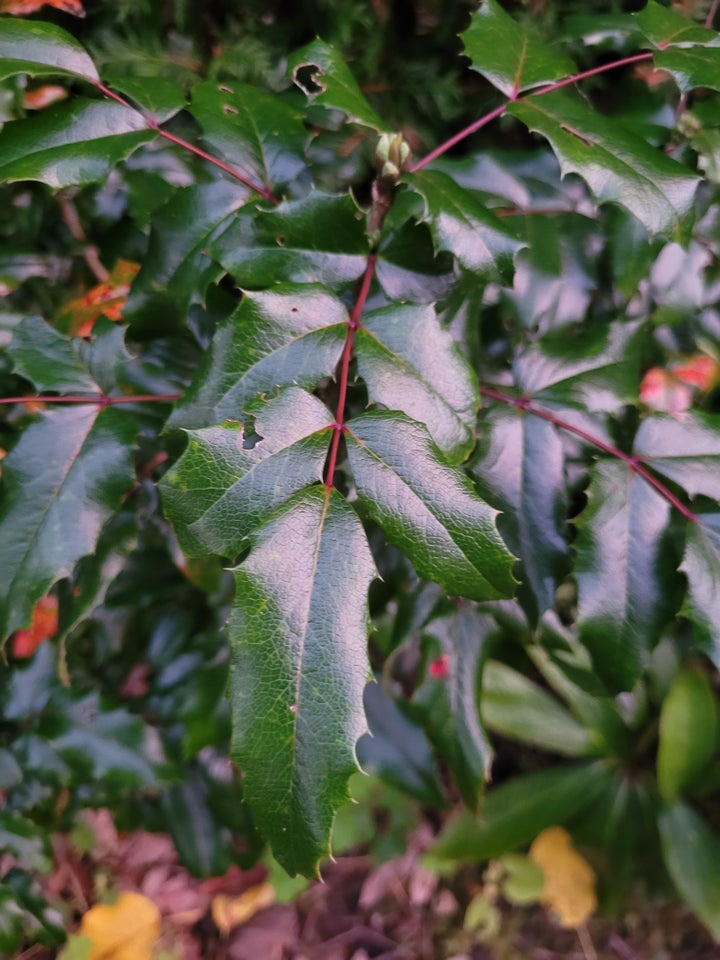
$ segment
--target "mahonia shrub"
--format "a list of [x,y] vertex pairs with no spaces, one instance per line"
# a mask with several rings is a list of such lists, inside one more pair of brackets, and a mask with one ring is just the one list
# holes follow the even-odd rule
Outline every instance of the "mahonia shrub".
[[[653,1],[637,13],[573,15],[548,37],[492,0],[483,0],[460,36],[479,109],[474,121],[425,153],[415,133],[394,129],[362,91],[340,50],[317,38],[292,54],[267,87],[210,73],[206,79],[105,72],[72,33],[50,22],[0,17],[0,74],[3,84],[0,178],[12,217],[30,237],[58,206],[98,284],[58,307],[51,290],[68,271],[61,255],[6,249],[0,257],[11,308],[0,315],[5,383],[0,531],[0,631],[17,661],[5,691],[5,716],[22,735],[4,751],[5,831],[21,831],[48,806],[49,785],[29,798],[21,775],[36,768],[84,762],[98,782],[78,799],[91,806],[112,797],[118,750],[140,784],[192,756],[202,798],[211,793],[208,752],[229,731],[244,803],[230,830],[258,831],[288,872],[313,875],[329,851],[332,823],[359,760],[440,807],[455,790],[471,811],[450,822],[433,851],[438,858],[486,858],[528,843],[545,827],[581,817],[624,864],[652,847],[647,833],[659,829],[664,870],[715,935],[720,937],[720,841],[706,816],[720,765],[711,663],[720,657],[720,421],[716,412],[720,327],[717,305],[720,42],[713,28]],[[103,664],[123,647],[154,673],[207,673],[207,699],[169,701],[142,671],[131,678],[155,706],[144,715],[101,706],[131,679]],[[483,795],[493,756],[486,729],[559,753],[568,762],[517,778]],[[230,646],[229,717],[221,710],[225,618]],[[165,796],[164,815],[172,822],[190,785],[178,782]],[[103,693],[78,693],[95,668],[105,677]],[[152,751],[141,749],[161,717],[169,724]],[[58,624],[44,634],[41,613],[55,602]],[[639,736],[659,716],[659,740]],[[182,716],[183,733],[171,735],[173,709]]]

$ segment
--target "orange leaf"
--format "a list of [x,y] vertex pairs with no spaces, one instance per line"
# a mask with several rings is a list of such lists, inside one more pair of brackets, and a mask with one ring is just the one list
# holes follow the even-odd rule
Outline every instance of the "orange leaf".
[[53,103],[67,98],[68,92],[65,87],[55,84],[46,84],[39,87],[34,90],[26,91],[23,96],[22,101],[23,107],[28,110],[38,110],[43,109]]
[[248,889],[237,896],[232,897],[224,894],[218,894],[212,899],[211,910],[213,919],[217,927],[223,934],[227,934],[235,927],[247,921],[260,910],[271,905],[275,899],[275,890],[269,883],[262,883]]
[[581,927],[597,908],[594,871],[583,857],[573,849],[571,837],[563,827],[550,827],[540,833],[531,846],[529,856],[543,871],[545,881],[539,900],[557,916],[562,926],[568,928]]
[[12,638],[12,652],[14,657],[21,659],[31,657],[39,645],[56,634],[58,623],[58,602],[54,596],[46,596],[39,599],[34,608],[30,628],[16,631]]
[[720,372],[717,361],[710,357],[699,353],[681,363],[672,365],[671,370],[673,376],[684,383],[696,387],[702,391],[707,391],[717,383],[720,376]]
[[116,322],[122,320],[122,312],[133,279],[140,270],[140,265],[126,260],[119,260],[115,265],[108,279],[92,288],[82,295],[69,302],[63,309],[63,316],[69,319],[67,331],[69,334],[85,337],[90,335],[95,324],[102,314]]
[[33,14],[46,5],[81,18],[85,17],[86,13],[80,0],[0,0],[0,12],[20,16],[25,16]]
[[151,960],[153,946],[160,934],[160,911],[152,901],[138,893],[124,892],[119,895],[117,901],[113,905],[102,904],[94,906],[83,916],[79,933],[93,941],[89,960]]
[[682,383],[670,373],[662,368],[655,367],[648,370],[642,379],[639,397],[644,404],[654,410],[665,412],[675,416],[687,410],[692,405],[692,390],[686,383]]

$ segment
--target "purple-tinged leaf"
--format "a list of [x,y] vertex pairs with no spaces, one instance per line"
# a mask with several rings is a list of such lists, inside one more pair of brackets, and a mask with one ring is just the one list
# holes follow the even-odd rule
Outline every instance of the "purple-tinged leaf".
[[318,486],[296,495],[283,510],[258,531],[248,558],[235,571],[236,595],[229,625],[232,653],[230,698],[233,717],[232,755],[244,773],[244,796],[262,833],[270,840],[274,855],[289,873],[317,874],[319,858],[330,854],[330,833],[335,812],[348,796],[347,779],[356,768],[355,744],[366,729],[362,695],[370,671],[366,652],[368,628],[367,591],[376,572],[363,529],[352,508],[334,491]]
[[524,28],[505,12],[496,0],[482,0],[480,8],[473,13],[470,27],[460,35],[473,68],[484,76],[505,95],[512,98],[519,92],[537,87],[576,73],[576,66],[565,54],[546,43],[537,35]]
[[704,495],[716,500],[720,499],[720,416],[698,411],[684,413],[680,419],[664,414],[657,414],[645,419],[641,424],[634,441],[633,453],[654,470],[678,484],[691,496]]

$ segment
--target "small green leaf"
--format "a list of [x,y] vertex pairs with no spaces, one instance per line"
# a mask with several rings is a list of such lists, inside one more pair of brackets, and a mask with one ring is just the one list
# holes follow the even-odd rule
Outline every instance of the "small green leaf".
[[591,803],[607,782],[608,772],[604,764],[598,762],[563,766],[515,777],[508,782],[488,791],[477,820],[468,812],[459,813],[449,821],[428,853],[433,859],[459,861],[479,861],[494,858],[529,843],[545,828],[562,824]]
[[365,315],[355,337],[358,372],[367,385],[370,402],[378,403],[389,409],[398,410],[425,424],[432,438],[451,463],[462,462],[472,450],[478,397],[476,381],[471,368],[460,354],[450,333],[442,328],[434,308],[408,305],[394,305]]
[[578,592],[580,640],[589,650],[597,673],[613,692],[631,689],[640,674],[648,653],[659,639],[661,631],[675,610],[678,594],[675,571],[677,561],[668,538],[670,503],[620,461],[602,461],[593,468],[587,506],[577,522],[578,534],[575,544]]
[[289,387],[272,400],[257,400],[246,407],[252,429],[244,428],[243,423],[227,422],[219,426],[189,432],[189,445],[182,457],[164,478],[160,486],[166,513],[174,526],[182,549],[191,556],[217,555],[234,558],[239,553],[248,534],[289,497],[303,487],[320,481],[330,439],[332,415],[319,400],[299,388]]
[[720,514],[699,514],[697,523],[688,525],[686,549],[680,569],[685,573],[688,583],[688,592],[685,604],[686,611],[693,621],[702,644],[709,640],[709,651],[716,665],[720,665],[720,591],[718,587],[720,580]]
[[0,21],[0,79],[20,73],[26,73],[32,76],[41,76],[62,74],[86,80],[91,83],[100,80],[95,65],[86,51],[70,34],[53,24],[2,17]]
[[3,463],[3,503],[0,512],[0,637],[5,638],[14,630],[28,625],[34,604],[59,579],[70,574],[77,560],[93,551],[103,525],[133,482],[133,447],[137,426],[134,415],[116,408],[108,408],[100,412],[91,407],[49,411],[25,430],[20,440]]
[[674,481],[692,496],[705,495],[716,500],[720,499],[720,416],[699,411],[687,411],[680,420],[664,413],[645,418],[636,434],[633,453],[656,471]]
[[490,660],[484,665],[481,709],[483,720],[488,728],[504,736],[566,756],[578,756],[594,753],[591,733],[569,714],[558,701],[520,673],[502,663]]
[[348,120],[378,131],[386,129],[385,125],[369,104],[359,88],[340,51],[318,39],[299,50],[289,58],[289,66],[294,82],[311,98],[312,102],[328,108],[341,111],[346,114]]
[[718,727],[718,708],[712,688],[706,674],[697,670],[685,669],[677,673],[663,702],[660,717],[657,762],[658,787],[662,797],[669,802],[675,801],[690,783],[706,769],[715,752]]
[[369,513],[382,528],[389,540],[405,552],[419,574],[437,582],[449,593],[480,600],[512,596],[515,586],[512,570],[514,559],[505,546],[495,526],[496,512],[478,497],[468,479],[462,472],[447,465],[423,426],[397,412],[370,412],[350,421],[346,433],[348,455],[359,495]]
[[317,486],[295,496],[281,512],[258,532],[248,559],[235,570],[236,594],[229,626],[232,649],[231,700],[233,719],[233,756],[244,772],[244,793],[259,829],[270,842],[275,856],[289,873],[316,874],[319,859],[327,854],[334,811],[348,798],[347,779],[356,768],[355,744],[366,728],[361,694],[370,673],[366,651],[368,624],[367,590],[376,572],[363,529],[356,515],[336,491]]
[[349,196],[331,196],[313,191],[300,200],[286,202],[271,210],[242,210],[226,230],[209,247],[210,254],[226,268],[241,287],[248,289],[266,288],[284,280],[300,283],[322,283],[330,287],[343,286],[362,276],[367,261],[368,247],[363,216]]
[[0,181],[38,180],[54,188],[100,182],[117,163],[128,156],[139,146],[154,139],[157,134],[146,126],[145,120],[137,111],[113,102],[90,101],[77,98],[71,102],[54,105],[35,117],[6,124],[0,133]]
[[222,180],[176,189],[171,198],[153,218],[149,247],[140,272],[134,283],[122,315],[130,324],[133,337],[139,339],[150,334],[157,336],[162,330],[172,330],[185,321],[190,303],[203,297],[209,284],[220,276],[222,269],[207,256],[207,247],[212,238],[226,227],[229,218],[253,196],[252,192],[239,183]]
[[668,871],[679,893],[708,928],[716,940],[720,941],[720,839],[691,807],[681,802],[676,802],[661,813],[658,823],[664,858]]
[[694,193],[700,179],[684,166],[648,144],[633,133],[626,131],[614,120],[604,117],[578,99],[563,90],[509,104],[508,112],[522,121],[530,130],[539,132],[548,139],[560,163],[563,176],[573,172],[584,178],[599,203],[616,202],[630,210],[651,234],[663,234],[669,237],[686,234],[692,221]]
[[277,190],[295,181],[305,167],[304,150],[309,134],[300,114],[282,101],[279,96],[257,88],[235,83],[231,85],[214,81],[206,81],[192,87],[189,111],[202,126],[203,138],[214,152],[241,169],[249,179]]
[[482,0],[480,8],[473,13],[470,27],[460,35],[465,47],[465,53],[471,59],[473,69],[479,72],[508,97],[514,98],[518,92],[540,86],[577,72],[575,64],[560,51],[547,44],[538,36],[524,28],[509,16],[495,0]]
[[417,173],[404,175],[403,179],[425,200],[424,220],[428,221],[437,249],[451,252],[463,267],[484,276],[489,274],[507,282],[512,278],[514,254],[524,245],[510,229],[487,208],[476,193],[460,186],[449,175],[437,170],[422,170]]
[[262,393],[270,395],[279,387],[293,384],[313,390],[322,377],[332,375],[339,360],[346,337],[348,314],[342,303],[320,286],[279,284],[270,291],[246,294],[241,304],[217,330],[205,362],[194,383],[169,420],[170,425],[191,428],[219,423],[225,420],[241,420],[246,403]]

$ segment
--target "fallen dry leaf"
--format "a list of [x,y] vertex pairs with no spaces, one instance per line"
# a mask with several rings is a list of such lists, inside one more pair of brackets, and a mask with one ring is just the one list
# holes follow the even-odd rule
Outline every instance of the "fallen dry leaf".
[[90,335],[97,320],[103,315],[115,322],[122,320],[122,313],[132,281],[140,269],[140,265],[132,262],[120,259],[114,266],[108,278],[65,305],[62,311],[63,319],[67,318],[68,333],[85,338]]
[[531,846],[529,856],[543,871],[545,881],[539,900],[558,917],[562,927],[575,928],[582,926],[597,908],[594,872],[588,863],[573,847],[571,837],[563,827],[550,827],[540,833]]
[[28,110],[41,110],[52,104],[68,97],[68,91],[62,86],[55,84],[45,84],[33,90],[26,91],[23,96],[22,101],[23,107]]
[[100,904],[93,907],[83,916],[79,933],[93,942],[89,960],[152,960],[153,945],[160,935],[160,913],[156,905],[140,894],[126,892],[120,894],[114,904]]
[[275,899],[274,888],[268,883],[261,883],[236,896],[230,896],[221,893],[214,896],[211,905],[211,911],[213,920],[218,928],[223,934],[227,934],[234,928],[244,923],[260,910],[273,904]]

